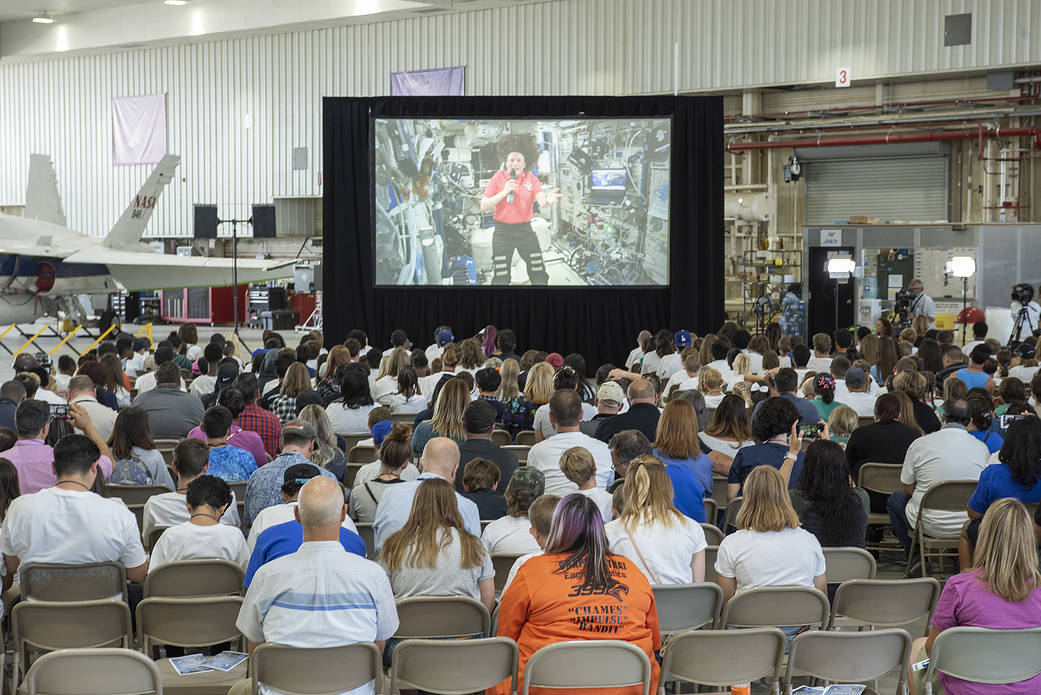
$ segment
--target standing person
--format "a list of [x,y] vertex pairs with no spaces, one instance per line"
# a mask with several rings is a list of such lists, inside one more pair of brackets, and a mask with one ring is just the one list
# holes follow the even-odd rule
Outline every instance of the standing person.
[[925,294],[923,285],[920,279],[914,278],[907,287],[913,298],[908,309],[909,314],[914,317],[921,315],[926,316],[929,322],[930,329],[935,327],[936,308],[932,298]]
[[[580,495],[569,495],[557,504],[544,553],[530,558],[523,563],[501,598],[498,621],[498,635],[515,639],[520,649],[519,678],[523,680],[523,671],[529,658],[541,647],[563,641],[609,638],[633,643],[647,654],[652,669],[651,692],[656,692],[660,668],[653,654],[662,646],[655,601],[649,581],[630,559],[610,552],[602,520],[593,500]],[[508,695],[510,681],[486,691],[491,695]],[[633,692],[629,689],[597,691],[599,695]]]
[[515,250],[519,252],[525,264],[532,285],[547,285],[549,278],[544,266],[540,244],[531,224],[533,216],[533,203],[537,202],[543,211],[561,199],[559,189],[544,191],[538,178],[530,169],[537,164],[539,150],[533,136],[520,133],[513,133],[506,136],[499,145],[500,156],[505,160],[505,167],[491,178],[480,201],[481,212],[494,211],[495,227],[492,243],[494,270],[493,284],[510,284],[513,255]]

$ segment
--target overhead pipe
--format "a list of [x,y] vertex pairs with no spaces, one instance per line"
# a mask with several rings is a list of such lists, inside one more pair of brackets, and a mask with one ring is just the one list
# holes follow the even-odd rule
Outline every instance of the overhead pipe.
[[824,138],[778,141],[749,142],[739,143],[730,142],[725,146],[728,152],[777,149],[840,146],[854,146],[960,140],[979,138],[982,143],[982,138],[1017,137],[1031,137],[1035,147],[1041,148],[1041,128],[981,128],[973,130],[938,132],[933,133],[865,136],[823,139]]
[[[915,109],[940,106],[955,106],[964,104],[1006,102],[1023,102],[1036,101],[1039,96],[1024,94],[1012,96],[1002,96],[898,102],[885,104],[879,104],[852,106],[841,106],[785,112],[770,112],[754,114],[736,114],[723,117],[725,122],[737,121],[750,122],[766,119],[786,119],[821,117],[826,114],[907,109]],[[1015,80],[1020,82],[1025,80]]]

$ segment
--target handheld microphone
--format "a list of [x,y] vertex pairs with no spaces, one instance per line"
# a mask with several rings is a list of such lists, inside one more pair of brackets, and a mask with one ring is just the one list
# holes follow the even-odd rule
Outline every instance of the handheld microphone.
[[[514,202],[514,193],[511,191],[506,198],[506,203],[510,203]],[[516,171],[511,169],[511,180],[516,181]]]

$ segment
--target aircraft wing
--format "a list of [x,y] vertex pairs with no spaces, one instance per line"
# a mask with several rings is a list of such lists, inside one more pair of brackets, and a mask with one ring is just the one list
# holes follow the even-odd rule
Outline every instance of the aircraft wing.
[[[128,291],[136,291],[193,287],[232,286],[233,259],[174,255],[92,248],[79,251],[63,259],[68,263],[93,263],[106,265],[114,279]],[[239,259],[237,263],[239,284],[244,284],[291,277],[296,259],[265,260]]]

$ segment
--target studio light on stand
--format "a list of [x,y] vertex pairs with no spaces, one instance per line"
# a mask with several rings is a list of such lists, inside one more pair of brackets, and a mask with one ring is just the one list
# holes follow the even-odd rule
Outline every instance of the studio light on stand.
[[954,256],[947,264],[947,270],[953,277],[962,278],[963,282],[962,297],[962,310],[961,314],[962,324],[962,344],[965,345],[967,322],[967,292],[968,278],[974,275],[976,271],[976,264],[974,258],[967,256]]
[[828,258],[826,267],[829,277],[835,281],[834,292],[834,330],[838,331],[839,297],[838,299],[839,285],[841,280],[847,280],[854,274],[856,267],[856,263],[851,257],[846,256]]

